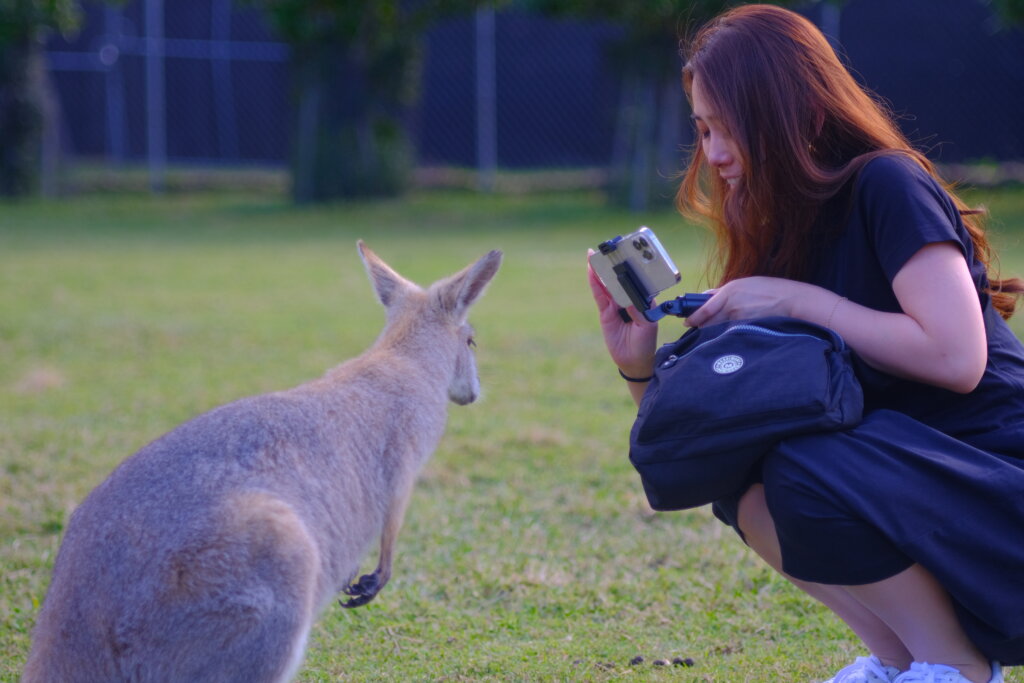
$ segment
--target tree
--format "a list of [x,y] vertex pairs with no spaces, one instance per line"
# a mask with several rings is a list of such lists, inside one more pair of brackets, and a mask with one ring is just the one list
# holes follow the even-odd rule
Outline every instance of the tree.
[[[994,0],[994,3],[997,15],[1006,23],[1019,25],[1024,23],[1024,0]],[[990,2],[993,0],[984,0]]]
[[405,117],[416,98],[420,72],[420,36],[428,24],[448,15],[474,8],[480,0],[249,0],[252,4],[262,7],[277,30],[292,48],[291,65],[293,79],[292,194],[297,203],[339,198],[399,195],[407,187],[415,161]]
[[[708,20],[736,2],[728,0],[651,0],[644,2],[622,2],[618,0],[521,0],[526,7],[552,16],[570,16],[612,21],[625,29],[622,39],[610,47],[610,61],[620,69],[621,93],[610,169],[609,196],[616,203],[640,212],[652,203],[665,203],[674,196],[676,174],[681,166],[682,147],[690,142],[684,109],[686,105],[680,82],[682,59],[678,58],[680,41]],[[780,1],[775,3],[783,5],[796,3]]]
[[80,20],[80,7],[77,0],[0,0],[0,142],[0,196],[16,197],[32,194],[38,187],[43,133],[47,118],[49,96],[42,52],[42,40],[49,30],[69,32],[76,28]]

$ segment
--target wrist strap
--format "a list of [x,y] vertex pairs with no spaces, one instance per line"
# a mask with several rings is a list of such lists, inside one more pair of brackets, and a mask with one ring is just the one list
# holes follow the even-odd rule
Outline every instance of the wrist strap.
[[644,383],[648,382],[653,379],[653,375],[645,378],[636,378],[628,376],[620,369],[618,369],[618,372],[623,379],[629,382],[638,383]]

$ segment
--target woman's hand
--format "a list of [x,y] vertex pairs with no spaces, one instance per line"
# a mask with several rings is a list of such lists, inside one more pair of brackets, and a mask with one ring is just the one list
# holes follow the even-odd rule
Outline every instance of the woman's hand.
[[983,375],[987,361],[987,340],[978,293],[962,251],[952,242],[941,242],[924,246],[906,262],[893,279],[892,288],[902,310],[898,312],[884,312],[862,306],[822,287],[779,278],[751,277],[734,280],[713,291],[714,295],[685,321],[688,326],[699,326],[731,320],[780,315],[808,320],[835,330],[868,365],[893,375],[963,393],[973,390]]
[[657,325],[648,321],[633,307],[627,309],[632,319],[631,323],[624,321],[619,312],[620,308],[598,277],[589,264],[590,250],[588,254],[588,278],[593,296],[599,312],[599,321],[606,345],[612,360],[626,376],[640,378],[648,377],[652,374],[657,338]]
[[685,321],[688,326],[695,327],[727,321],[772,316],[794,316],[795,303],[810,297],[827,297],[834,299],[835,295],[819,287],[787,279],[770,277],[748,277],[731,281],[719,288],[708,291],[714,295]]

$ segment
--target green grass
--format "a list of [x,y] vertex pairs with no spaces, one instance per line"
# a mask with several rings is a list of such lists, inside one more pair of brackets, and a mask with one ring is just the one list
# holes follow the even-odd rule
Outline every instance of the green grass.
[[[448,434],[424,471],[410,507],[392,582],[372,604],[354,611],[329,606],[315,628],[300,681],[548,680],[818,681],[860,653],[856,639],[828,613],[764,567],[708,510],[652,514],[625,453],[633,406],[604,351],[585,279],[585,249],[644,222],[657,230],[685,273],[684,288],[701,287],[702,233],[668,211],[636,216],[606,207],[596,195],[578,193],[489,198],[455,192],[417,194],[401,201],[294,209],[275,193],[216,192],[167,195],[101,195],[0,205],[0,681],[17,680],[67,517],[78,501],[127,455],[188,417],[235,398],[294,385],[357,353],[373,341],[383,320],[353,245],[360,237],[406,276],[425,284],[459,268],[493,247],[506,251],[503,268],[473,315],[485,398],[466,408],[451,407]],[[1024,192],[1000,190],[975,197],[991,206],[1007,272],[1024,273]],[[655,667],[654,659],[692,658],[692,667]],[[679,334],[678,322],[667,323],[663,335]]]

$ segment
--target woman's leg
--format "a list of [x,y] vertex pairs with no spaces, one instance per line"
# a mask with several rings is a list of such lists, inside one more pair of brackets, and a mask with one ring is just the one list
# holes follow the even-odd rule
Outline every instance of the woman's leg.
[[826,606],[854,631],[870,651],[885,665],[906,670],[913,658],[910,651],[897,634],[881,619],[841,586],[828,585],[798,580],[788,575],[782,570],[781,553],[774,525],[766,505],[763,484],[754,484],[741,499],[739,506],[739,524],[748,545],[772,567],[800,589]]
[[987,683],[991,674],[990,665],[964,633],[958,621],[947,593],[927,570],[916,564],[892,577],[873,583],[855,586],[834,586],[798,580],[782,572],[781,553],[775,527],[766,504],[763,485],[755,484],[741,499],[739,506],[739,525],[749,546],[792,583],[825,605],[847,624],[882,663],[905,670],[912,660],[947,665],[958,669],[967,678],[978,683]]
[[967,637],[957,619],[949,596],[932,574],[917,563],[897,575],[872,584],[844,587],[855,598],[870,612],[878,617],[896,633],[912,654],[915,661],[944,664],[956,668],[967,678],[978,683],[988,683],[991,675],[991,665]]

